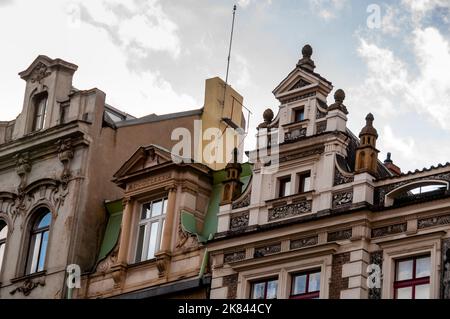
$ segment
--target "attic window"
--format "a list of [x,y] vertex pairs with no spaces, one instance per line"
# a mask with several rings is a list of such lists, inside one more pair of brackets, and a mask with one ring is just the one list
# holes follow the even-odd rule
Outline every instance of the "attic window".
[[45,91],[45,93],[40,94],[33,97],[33,118],[32,131],[38,131],[44,128],[45,124],[45,119],[47,108],[47,101],[48,95]]
[[301,108],[294,110],[294,122],[298,122],[306,120],[305,119],[305,114],[303,106],[302,108]]

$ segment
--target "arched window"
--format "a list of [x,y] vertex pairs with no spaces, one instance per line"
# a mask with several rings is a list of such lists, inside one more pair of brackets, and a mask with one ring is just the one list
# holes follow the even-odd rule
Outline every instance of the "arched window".
[[0,271],[2,270],[2,266],[4,257],[6,242],[8,231],[8,227],[6,223],[2,220],[0,220]]
[[45,208],[40,210],[37,218],[33,224],[31,229],[30,238],[30,242],[28,252],[26,272],[28,274],[39,272],[44,270],[44,266],[48,243],[49,232],[51,221],[51,212]]
[[45,93],[39,94],[34,97],[33,98],[34,109],[33,118],[32,131],[37,131],[43,129],[45,124],[45,118],[47,106],[47,99],[48,95],[45,91]]

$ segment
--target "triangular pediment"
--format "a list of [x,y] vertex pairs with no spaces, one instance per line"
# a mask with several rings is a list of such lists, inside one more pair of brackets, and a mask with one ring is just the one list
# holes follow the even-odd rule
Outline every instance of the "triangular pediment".
[[273,93],[277,99],[288,94],[293,94],[297,93],[302,94],[300,93],[307,90],[309,91],[314,90],[315,87],[317,90],[328,91],[332,91],[332,85],[325,81],[317,74],[313,72],[310,72],[301,68],[297,67],[273,90]]
[[140,147],[122,166],[114,175],[115,178],[120,178],[126,176],[132,175],[139,172],[152,167],[157,167],[157,166],[165,163],[172,162],[172,158],[170,152],[158,146],[154,145],[152,145],[145,147]]

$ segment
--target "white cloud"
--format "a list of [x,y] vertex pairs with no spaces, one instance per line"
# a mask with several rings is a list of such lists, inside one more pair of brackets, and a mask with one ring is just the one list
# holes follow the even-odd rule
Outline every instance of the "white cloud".
[[81,15],[83,21],[108,31],[115,41],[118,42],[123,50],[130,50],[139,51],[141,55],[147,55],[153,51],[161,51],[169,53],[173,58],[177,58],[181,50],[180,39],[178,35],[178,27],[163,10],[158,0],[152,0],[141,2],[123,2],[116,0],[106,1],[102,0],[89,1],[89,5],[83,5],[80,1],[79,5],[87,12],[88,16]]
[[413,22],[420,23],[423,18],[429,13],[435,9],[440,7],[441,8],[446,8],[450,9],[450,1],[446,0],[403,0],[402,3],[406,8],[410,10],[412,14]]
[[324,20],[329,20],[333,19],[337,17],[341,10],[343,10],[348,3],[348,0],[309,0],[310,7],[313,12],[314,13]]
[[259,5],[264,5],[264,6],[272,4],[272,0],[267,0],[263,1],[259,0],[238,0],[238,5],[242,8],[246,8],[251,4],[256,3]]

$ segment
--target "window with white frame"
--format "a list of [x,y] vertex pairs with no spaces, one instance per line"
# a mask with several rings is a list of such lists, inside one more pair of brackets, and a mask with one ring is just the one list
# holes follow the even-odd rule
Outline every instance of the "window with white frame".
[[308,172],[303,172],[298,175],[299,184],[298,193],[302,193],[309,192],[311,189],[311,176],[310,171],[306,171]]
[[43,129],[45,125],[45,120],[47,108],[47,101],[48,95],[46,92],[41,94],[37,95],[33,98],[34,106],[34,110],[32,127],[32,131],[37,131]]
[[0,220],[0,271],[2,270],[2,266],[5,252],[7,235],[8,233],[8,227],[6,223],[2,220]]
[[277,297],[278,283],[278,278],[269,278],[271,279],[267,279],[258,281],[251,283],[251,294],[250,298],[253,299],[276,299]]
[[166,214],[167,204],[167,197],[165,197],[143,204],[140,218],[138,228],[137,246],[136,251],[135,262],[145,261],[154,258],[156,253],[160,248]]
[[37,212],[37,217],[31,227],[30,240],[28,251],[26,273],[31,274],[43,271],[44,269],[47,252],[51,220],[52,216],[50,211],[46,208],[42,208]]
[[395,265],[394,297],[396,299],[430,299],[430,276],[431,260],[430,255],[423,255],[421,256],[417,256],[396,260]]

